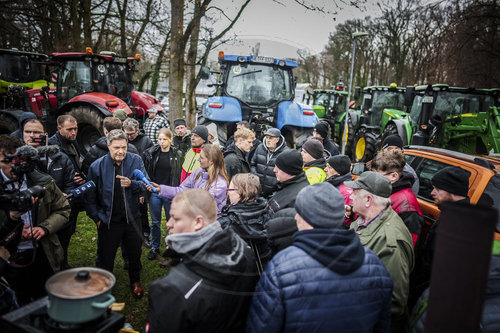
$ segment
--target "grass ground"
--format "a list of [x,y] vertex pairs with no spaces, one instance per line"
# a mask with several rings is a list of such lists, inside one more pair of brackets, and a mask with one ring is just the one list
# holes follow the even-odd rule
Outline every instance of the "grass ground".
[[[155,260],[148,260],[147,256],[149,249],[143,246],[142,251],[142,263],[141,282],[144,289],[144,297],[139,300],[134,299],[130,290],[128,272],[123,269],[123,262],[120,249],[118,249],[113,273],[116,277],[117,281],[112,294],[116,298],[116,302],[121,302],[125,303],[125,308],[121,313],[125,316],[126,322],[130,323],[136,330],[140,330],[145,324],[147,316],[149,287],[153,281],[165,275],[167,270],[159,266],[160,261],[165,259],[160,256]],[[79,216],[76,231],[72,238],[68,251],[68,259],[70,267],[95,266],[97,242],[97,232],[95,224],[83,211]],[[162,250],[164,250],[164,238],[166,231],[165,218],[162,219]]]

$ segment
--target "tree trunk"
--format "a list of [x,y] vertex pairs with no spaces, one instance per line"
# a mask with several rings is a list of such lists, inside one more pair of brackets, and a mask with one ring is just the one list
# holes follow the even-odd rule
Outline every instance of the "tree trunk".
[[118,8],[120,24],[120,39],[121,43],[120,48],[121,56],[127,56],[127,41],[126,36],[127,38],[126,29],[126,17],[128,0],[124,0],[122,6],[120,6],[120,0],[116,0],[116,3]]
[[170,45],[169,92],[169,120],[172,124],[174,119],[183,117],[182,107],[183,95],[184,62],[184,53],[185,47],[183,30],[184,0],[171,0],[171,41]]
[[186,71],[186,91],[185,98],[186,118],[187,126],[191,128],[196,125],[196,87],[200,79],[196,80],[196,64],[200,27],[201,17],[200,12],[201,0],[195,0],[195,6],[193,28],[190,38],[190,43],[186,60],[187,64]]
[[84,39],[85,47],[88,47],[92,45],[92,40],[91,19],[91,0],[83,0],[81,1],[82,9],[82,15]]
[[168,45],[169,35],[167,35],[158,56],[155,64],[154,67],[151,86],[151,91],[150,93],[155,96],[156,96],[156,91],[158,86],[159,76],[164,57],[165,52]]

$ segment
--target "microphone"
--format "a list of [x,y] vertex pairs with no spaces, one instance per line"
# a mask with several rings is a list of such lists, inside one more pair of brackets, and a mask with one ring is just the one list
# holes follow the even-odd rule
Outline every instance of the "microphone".
[[93,181],[89,181],[80,186],[73,189],[66,197],[66,199],[71,200],[72,198],[76,198],[82,195],[86,192],[96,187],[95,183]]
[[134,177],[140,180],[147,185],[148,185],[152,188],[152,192],[156,192],[156,191],[155,187],[154,187],[140,170],[136,169],[133,172]]

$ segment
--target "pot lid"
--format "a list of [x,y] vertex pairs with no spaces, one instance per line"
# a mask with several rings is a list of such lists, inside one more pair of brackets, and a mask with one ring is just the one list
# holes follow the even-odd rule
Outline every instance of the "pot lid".
[[61,298],[70,298],[74,299],[85,298],[89,298],[109,291],[114,285],[116,280],[113,274],[105,270],[93,267],[82,267],[66,270],[58,273],[47,280],[46,287],[47,292]]

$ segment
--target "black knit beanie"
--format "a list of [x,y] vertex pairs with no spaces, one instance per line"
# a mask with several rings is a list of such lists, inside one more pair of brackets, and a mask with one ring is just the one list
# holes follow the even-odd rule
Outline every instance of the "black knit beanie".
[[283,152],[276,157],[275,165],[281,170],[286,173],[290,175],[297,175],[303,172],[303,160],[301,154],[297,150],[293,149],[288,149]]
[[208,141],[208,130],[206,126],[202,125],[198,125],[191,131],[192,133],[196,134],[202,138],[205,142]]
[[181,118],[178,118],[174,120],[174,129],[178,126],[182,125],[186,126],[186,122],[185,119]]
[[456,195],[462,196],[466,197],[468,193],[470,172],[459,167],[455,166],[449,166],[442,169],[435,174],[431,181],[432,185],[440,189]]
[[319,158],[323,157],[324,148],[322,143],[319,140],[315,139],[310,139],[303,144],[302,149],[303,149],[308,153],[315,159],[319,159]]
[[349,157],[345,155],[337,155],[330,157],[327,161],[327,163],[341,175],[344,175],[350,172],[351,166],[351,161]]
[[319,121],[314,128],[318,134],[320,134],[323,139],[327,138],[328,136],[328,131],[329,127],[328,123],[327,123],[323,121]]
[[396,134],[394,134],[387,136],[384,140],[382,145],[382,149],[385,149],[390,146],[396,146],[402,149],[403,149],[403,142],[400,136]]

